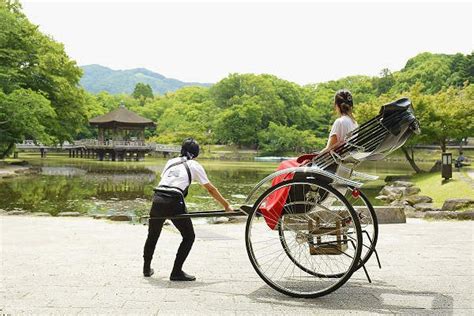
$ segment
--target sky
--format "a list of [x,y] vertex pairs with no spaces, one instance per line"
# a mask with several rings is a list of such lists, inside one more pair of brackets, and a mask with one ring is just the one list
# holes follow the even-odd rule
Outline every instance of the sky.
[[179,1],[170,2],[154,1],[60,1],[22,0],[24,12],[33,23],[39,25],[41,31],[64,43],[66,52],[81,65],[98,64],[115,69],[146,68],[171,78],[187,81],[215,83],[230,73],[269,73],[300,84],[318,83],[351,75],[378,75],[381,69],[400,70],[409,58],[421,52],[446,53],[450,54],[460,52],[466,54],[473,52],[473,2],[434,2],[424,1],[416,3],[406,1],[395,3],[385,1],[359,2],[354,1],[344,2],[281,2],[264,1],[259,3],[249,1],[237,2],[221,1],[217,2]]

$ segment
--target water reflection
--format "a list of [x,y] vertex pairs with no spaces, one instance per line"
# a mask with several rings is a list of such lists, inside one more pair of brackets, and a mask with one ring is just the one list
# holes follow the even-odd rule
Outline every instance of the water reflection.
[[79,168],[73,167],[48,167],[44,166],[46,167],[41,167],[41,169],[40,174],[47,175],[52,176],[50,175],[64,176],[68,177],[75,176],[83,175],[87,173],[87,171]]
[[[98,164],[94,162],[82,161],[78,163],[62,159],[56,160],[31,161],[40,168],[39,174],[5,180],[0,183],[0,208],[7,209],[19,208],[34,212],[47,212],[53,215],[66,211],[78,211],[84,213],[109,213],[126,211],[140,214],[148,212],[154,187],[158,184],[160,174],[166,161],[158,160],[151,164],[144,165],[136,164],[126,165]],[[204,163],[210,179],[233,204],[238,205],[242,204],[248,192],[257,181],[273,170],[274,166],[260,165],[249,168],[244,164],[239,163],[225,164]],[[194,184],[190,189],[187,204],[189,211],[216,209],[220,208],[202,187]]]
[[35,176],[21,177],[4,181],[0,186],[0,208],[6,209],[19,208],[30,211],[47,212],[54,215],[63,211],[77,211],[84,212],[82,201],[95,193],[93,186],[84,185],[80,177],[50,176],[40,175]]
[[145,189],[146,183],[142,182],[134,182],[128,181],[116,182],[106,181],[108,182],[99,183],[97,187],[95,197],[97,198],[107,200],[105,199],[117,198],[127,200],[138,198],[145,198]]
[[[33,164],[41,168],[41,173],[34,175],[3,180],[0,184],[0,208],[5,209],[21,208],[33,212],[47,212],[53,215],[66,211],[78,211],[84,213],[98,213],[129,212],[139,214],[148,212],[150,206],[153,189],[159,182],[159,176],[166,161],[157,159],[143,163],[129,163],[125,164],[90,161],[73,161],[62,158],[51,159],[45,160],[32,160]],[[202,161],[210,179],[219,189],[224,196],[230,200],[233,205],[242,205],[248,193],[256,183],[275,169],[278,163],[228,162]],[[189,211],[202,210],[214,210],[220,208],[202,187],[194,184],[190,189],[187,204]],[[410,172],[405,163],[366,163],[361,169],[373,173],[380,175],[383,179],[386,174],[406,174]],[[375,202],[374,198],[377,194],[383,182],[379,181],[364,188],[364,192]]]
[[121,201],[141,199],[137,206],[137,210],[142,210],[148,208],[147,202],[149,193],[157,179],[154,172],[146,168],[113,168],[90,164],[60,165],[54,165],[54,162],[48,161],[41,166],[39,174],[26,177],[13,178],[0,183],[0,208],[7,209],[20,208],[28,211],[39,212],[47,212],[53,215],[66,211],[78,211],[84,213],[94,213],[112,210],[119,211],[129,209],[131,205],[120,205]]

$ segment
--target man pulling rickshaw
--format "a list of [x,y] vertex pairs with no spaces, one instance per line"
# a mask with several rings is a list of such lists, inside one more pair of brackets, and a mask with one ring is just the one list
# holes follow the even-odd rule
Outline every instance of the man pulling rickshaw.
[[[149,277],[155,273],[151,267],[151,263],[157,242],[162,230],[165,220],[164,218],[156,218],[161,217],[181,215],[186,213],[185,197],[187,196],[189,187],[193,181],[202,185],[214,199],[224,207],[225,211],[231,212],[232,210],[228,201],[222,196],[217,188],[210,182],[204,169],[196,159],[199,155],[199,145],[193,138],[187,138],[182,144],[180,156],[169,160],[166,164],[161,175],[161,179],[158,185],[154,190],[153,203],[151,208],[148,231],[148,235],[145,243],[143,256],[144,260],[143,273],[144,277]],[[182,267],[192,247],[195,237],[193,226],[190,218],[174,219],[172,217],[171,221],[181,234],[183,239],[178,249],[172,272],[170,276],[170,281],[195,281],[195,277],[184,272]]]

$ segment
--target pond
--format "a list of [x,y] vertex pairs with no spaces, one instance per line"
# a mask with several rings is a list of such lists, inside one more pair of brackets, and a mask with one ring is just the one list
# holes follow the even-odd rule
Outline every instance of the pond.
[[[154,186],[158,184],[161,171],[167,160],[147,157],[145,162],[101,162],[89,159],[73,159],[58,155],[42,159],[32,154],[23,154],[20,158],[25,159],[38,170],[37,174],[8,179],[0,180],[0,208],[7,210],[18,208],[32,212],[46,212],[56,216],[59,212],[76,211],[92,215],[99,214],[127,213],[131,215],[146,214],[149,210]],[[210,180],[235,207],[243,204],[247,195],[254,185],[277,167],[277,162],[253,162],[201,160]],[[374,199],[383,184],[383,180],[386,175],[403,174],[412,174],[406,162],[380,162],[365,163],[357,170],[379,175],[382,180],[375,181],[364,186],[364,191],[375,205],[378,201]],[[189,211],[217,210],[221,208],[200,185],[192,185],[186,200]]]

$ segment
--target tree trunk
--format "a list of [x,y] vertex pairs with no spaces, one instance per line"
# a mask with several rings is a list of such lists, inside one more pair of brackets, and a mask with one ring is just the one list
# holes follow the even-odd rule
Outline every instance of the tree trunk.
[[417,174],[425,172],[419,168],[416,163],[414,159],[414,150],[411,148],[410,147],[411,152],[411,156],[407,149],[403,146],[401,148],[406,158],[410,165],[414,170]]
[[446,152],[446,140],[444,139],[440,141],[440,146],[443,154],[444,153]]
[[4,159],[9,153],[13,147],[14,145],[13,141],[11,144],[10,142],[7,148],[4,152],[0,153],[0,159]]

